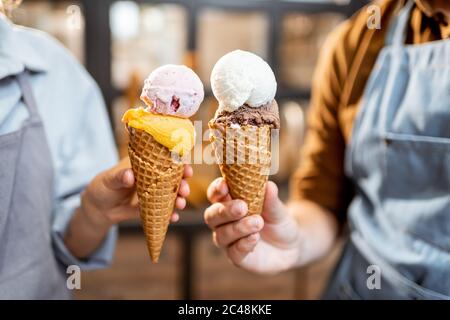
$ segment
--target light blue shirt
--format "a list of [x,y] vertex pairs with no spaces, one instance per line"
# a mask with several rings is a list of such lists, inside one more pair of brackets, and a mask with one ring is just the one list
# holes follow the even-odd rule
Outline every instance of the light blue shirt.
[[55,256],[65,265],[75,264],[84,269],[93,269],[107,266],[112,259],[117,235],[117,228],[112,228],[100,247],[86,260],[80,261],[71,254],[64,245],[63,237],[75,210],[80,205],[80,193],[95,175],[117,163],[117,153],[105,106],[99,89],[94,81],[86,71],[64,47],[48,35],[39,31],[13,25],[0,13],[0,135],[18,130],[29,114],[21,99],[21,93],[18,83],[10,78],[26,69],[31,72],[30,81],[40,115],[44,125],[54,167],[54,202],[51,225]]

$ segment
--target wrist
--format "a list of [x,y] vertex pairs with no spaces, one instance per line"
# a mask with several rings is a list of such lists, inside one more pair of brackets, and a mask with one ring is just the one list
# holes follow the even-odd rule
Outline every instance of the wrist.
[[93,201],[88,189],[82,193],[81,198],[81,205],[80,203],[79,213],[86,225],[97,232],[102,231],[108,231],[113,224],[107,217],[101,208]]
[[291,216],[296,220],[298,228],[299,240],[297,265],[302,266],[313,262],[323,257],[332,247],[336,236],[336,218],[332,213],[315,203],[308,201],[297,201],[290,203],[289,207]]

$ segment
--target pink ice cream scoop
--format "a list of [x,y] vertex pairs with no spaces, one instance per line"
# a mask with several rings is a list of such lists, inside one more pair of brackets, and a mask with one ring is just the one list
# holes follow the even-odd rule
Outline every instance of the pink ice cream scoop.
[[182,65],[164,65],[154,70],[145,81],[141,95],[141,99],[147,104],[149,111],[159,114],[177,116],[177,117],[186,118],[190,117],[196,113],[204,97],[204,90],[203,85],[200,79],[194,71],[187,67]]

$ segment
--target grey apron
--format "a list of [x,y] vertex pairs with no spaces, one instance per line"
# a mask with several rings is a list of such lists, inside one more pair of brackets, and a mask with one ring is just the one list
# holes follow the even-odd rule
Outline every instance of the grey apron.
[[[387,44],[381,51],[365,89],[361,109],[355,122],[351,140],[346,153],[346,171],[356,187],[356,195],[349,209],[350,241],[324,297],[330,299],[450,299],[450,39],[418,45],[405,45],[407,26],[414,1],[410,0],[391,24],[387,38]],[[369,265],[376,265],[382,273],[381,289],[369,289],[366,282],[372,272],[367,269]]]
[[51,218],[53,198],[53,169],[50,152],[45,135],[43,124],[40,118],[29,81],[29,74],[25,71],[16,77],[22,92],[22,99],[29,113],[29,117],[23,124],[20,130],[0,136],[0,287],[0,299],[67,299],[71,296],[66,286],[65,273],[53,254],[51,235]]

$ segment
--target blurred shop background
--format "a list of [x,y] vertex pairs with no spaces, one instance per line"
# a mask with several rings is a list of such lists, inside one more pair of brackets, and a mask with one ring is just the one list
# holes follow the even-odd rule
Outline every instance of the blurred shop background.
[[[286,199],[288,192],[288,178],[299,162],[298,153],[304,136],[304,124],[310,93],[310,84],[318,53],[328,33],[367,2],[363,0],[308,1],[256,0],[143,0],[134,1],[90,0],[72,1],[60,0],[25,0],[13,14],[15,23],[46,31],[58,39],[83,63],[102,89],[106,101],[120,154],[126,157],[127,135],[120,121],[121,114],[129,107],[140,105],[139,96],[144,78],[157,66],[168,63],[189,65],[198,73],[206,88],[206,98],[194,120],[202,120],[205,129],[217,106],[209,87],[209,76],[215,62],[225,53],[238,48],[254,52],[267,60],[274,70],[278,81],[277,99],[279,103],[282,122],[280,144],[279,173],[270,178],[279,184],[282,196]],[[171,226],[159,264],[152,265],[148,256],[143,234],[137,221],[120,225],[121,234],[111,269],[83,273],[81,290],[76,293],[78,299],[165,299],[189,298],[198,299],[313,299],[319,296],[339,252],[339,245],[335,246],[337,251],[325,260],[308,267],[274,276],[260,276],[251,274],[233,267],[222,253],[214,247],[202,219],[203,210],[207,205],[205,195],[206,186],[220,173],[216,165],[194,165],[195,177],[190,180],[192,193],[188,208],[183,214],[180,222]]]

